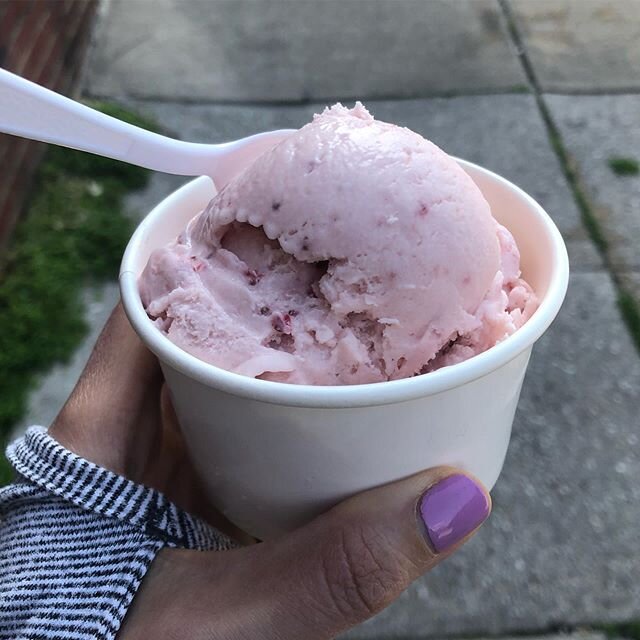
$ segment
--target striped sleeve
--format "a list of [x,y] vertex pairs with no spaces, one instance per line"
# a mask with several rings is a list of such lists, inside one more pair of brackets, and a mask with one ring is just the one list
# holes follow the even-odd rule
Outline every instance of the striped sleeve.
[[40,427],[32,427],[25,436],[7,448],[7,457],[18,473],[17,482],[0,490],[0,639],[87,640],[114,639],[146,572],[159,550],[166,546],[202,550],[224,550],[235,546],[230,539],[204,522],[182,511],[159,492],[137,484],[92,463],[63,448]]

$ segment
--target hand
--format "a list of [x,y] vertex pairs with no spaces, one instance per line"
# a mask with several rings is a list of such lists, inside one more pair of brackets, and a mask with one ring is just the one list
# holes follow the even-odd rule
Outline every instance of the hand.
[[[429,470],[349,499],[303,527],[279,539],[226,552],[206,552],[163,548],[151,566],[120,630],[118,639],[269,640],[320,640],[330,638],[370,617],[392,602],[405,588],[464,543],[490,513],[490,497],[476,481],[449,467]],[[184,509],[201,516],[241,542],[250,539],[232,527],[209,504],[188,458],[157,362],[137,338],[119,305],[111,316],[78,383],[49,433],[74,452],[133,480],[159,490]]]

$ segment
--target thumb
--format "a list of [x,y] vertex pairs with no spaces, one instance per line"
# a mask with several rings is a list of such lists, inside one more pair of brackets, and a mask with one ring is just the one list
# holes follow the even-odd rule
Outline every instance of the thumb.
[[488,516],[491,506],[489,494],[475,479],[450,468],[436,468],[360,494],[347,500],[305,526],[277,540],[230,551],[209,553],[172,549],[162,550],[154,562],[118,636],[120,640],[139,638],[206,638],[278,640],[326,640],[370,617],[389,604],[418,577],[428,571],[463,543]]
[[490,495],[476,480],[451,468],[439,468],[426,471],[405,479],[361,494],[349,499],[297,531],[274,542],[267,542],[244,550],[247,574],[236,565],[233,574],[248,606],[261,604],[253,611],[262,611],[268,616],[261,638],[318,640],[331,637],[370,617],[391,603],[417,578],[428,571],[463,543],[486,520],[491,508]]

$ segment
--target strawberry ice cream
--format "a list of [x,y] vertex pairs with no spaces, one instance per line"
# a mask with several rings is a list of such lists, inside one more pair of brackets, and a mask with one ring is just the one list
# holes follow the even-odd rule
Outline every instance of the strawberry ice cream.
[[519,252],[509,231],[497,223],[480,191],[458,164],[438,147],[408,129],[375,120],[359,102],[352,110],[336,104],[261,157],[221,190],[205,210],[195,217],[177,240],[153,253],[140,281],[142,301],[160,331],[181,348],[206,362],[244,375],[288,383],[323,385],[370,383],[408,377],[459,362],[488,349],[518,329],[537,308],[536,295],[520,277]]

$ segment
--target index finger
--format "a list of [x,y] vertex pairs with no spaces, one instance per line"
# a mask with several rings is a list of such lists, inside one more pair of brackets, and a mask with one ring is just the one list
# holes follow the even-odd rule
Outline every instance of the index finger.
[[141,419],[148,419],[159,412],[159,396],[162,377],[159,365],[154,355],[147,350],[132,328],[120,303],[115,308],[100,335],[84,370],[75,387],[51,428],[51,436],[83,456],[95,459],[91,451],[85,451],[88,446],[100,452],[112,450],[114,455],[122,455],[120,449],[128,444],[135,428]]

